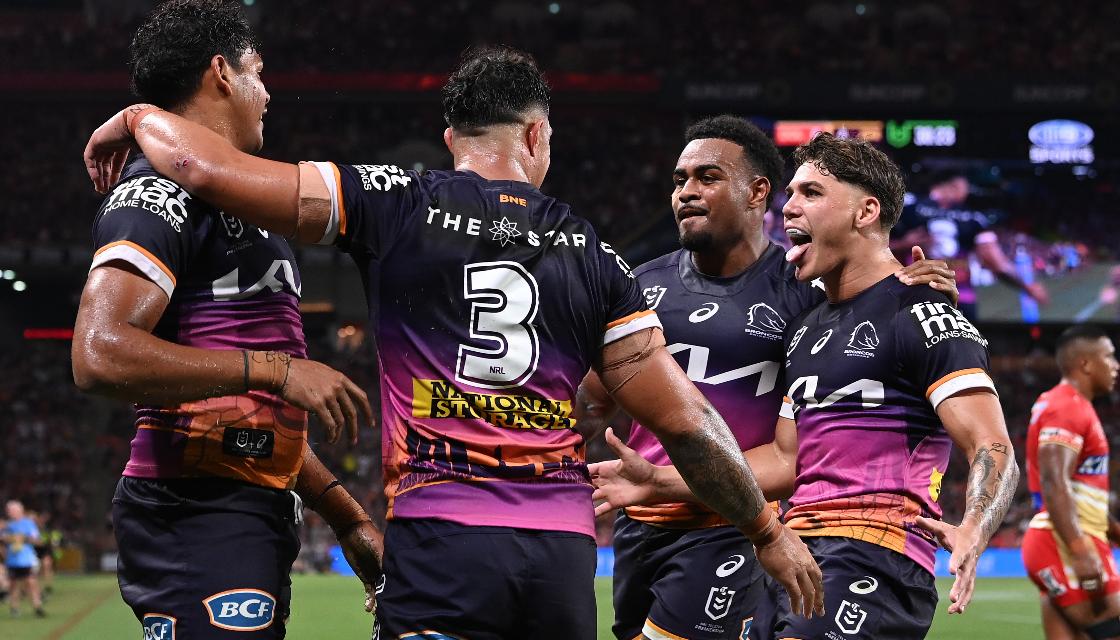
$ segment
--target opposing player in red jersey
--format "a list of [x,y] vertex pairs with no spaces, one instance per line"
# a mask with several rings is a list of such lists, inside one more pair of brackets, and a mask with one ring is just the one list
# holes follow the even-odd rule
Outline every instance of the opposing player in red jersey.
[[1038,512],[1031,521],[1022,545],[1022,556],[1030,578],[1040,588],[1043,625],[1048,640],[1071,640],[1084,637],[1095,639],[1120,638],[1120,579],[1107,541],[1120,541],[1120,525],[1109,517],[1109,444],[1091,400],[1112,391],[1119,367],[1112,341],[1098,327],[1079,325],[1066,330],[1059,339],[1056,358],[1063,377],[1058,385],[1041,395],[1033,406],[1027,445],[1028,484]]

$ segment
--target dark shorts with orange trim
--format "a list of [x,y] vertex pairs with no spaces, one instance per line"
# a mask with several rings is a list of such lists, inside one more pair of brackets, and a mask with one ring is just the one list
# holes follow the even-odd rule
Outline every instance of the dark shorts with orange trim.
[[284,638],[291,597],[290,570],[300,548],[296,525],[296,500],[292,493],[219,478],[159,480],[124,477],[119,481],[113,500],[113,524],[118,547],[118,580],[123,598],[144,626],[144,636],[170,640],[223,638],[243,640]]
[[730,526],[695,529],[673,529],[654,526],[634,520],[620,512],[615,524],[614,548],[615,552],[614,583],[615,622],[612,628],[616,637],[627,640],[643,635],[656,640],[686,638],[690,640],[747,639],[759,603],[765,600],[763,573],[755,558],[752,546],[742,533]]
[[[1043,595],[1047,596],[1058,607],[1067,607],[1090,600],[1088,593],[1081,589],[1075,578],[1071,580],[1065,569],[1065,564],[1059,552],[1058,543],[1051,529],[1029,528],[1024,536],[1021,548],[1021,553],[1027,573]],[[1108,594],[1120,592],[1120,578],[1109,546],[1106,542],[1093,538],[1100,557],[1104,575],[1104,592]]]
[[778,640],[918,640],[925,637],[935,614],[938,598],[933,575],[914,561],[904,555],[868,542],[840,537],[810,537],[804,539],[823,573],[825,593],[825,616],[809,619],[791,614],[787,595],[779,585],[770,590],[776,611],[773,628],[769,634],[760,634],[760,638]]
[[441,520],[396,518],[388,522],[385,539],[384,581],[378,590],[374,640],[502,640],[521,638],[540,640],[594,640],[596,636],[596,610],[594,592],[594,576],[597,559],[595,541],[589,536],[575,533],[490,526],[469,526]]

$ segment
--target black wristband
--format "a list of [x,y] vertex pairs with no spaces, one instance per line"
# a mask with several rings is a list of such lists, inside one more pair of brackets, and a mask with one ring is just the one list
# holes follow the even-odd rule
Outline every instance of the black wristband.
[[245,393],[248,393],[250,391],[249,368],[249,358],[247,350],[242,350],[243,360],[243,374],[245,389]]

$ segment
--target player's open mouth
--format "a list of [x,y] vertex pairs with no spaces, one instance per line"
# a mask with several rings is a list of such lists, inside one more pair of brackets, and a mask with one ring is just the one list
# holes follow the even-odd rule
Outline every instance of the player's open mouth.
[[787,235],[793,245],[787,252],[785,257],[787,262],[794,263],[800,260],[807,251],[812,242],[812,238],[810,234],[798,228],[789,227],[786,230]]

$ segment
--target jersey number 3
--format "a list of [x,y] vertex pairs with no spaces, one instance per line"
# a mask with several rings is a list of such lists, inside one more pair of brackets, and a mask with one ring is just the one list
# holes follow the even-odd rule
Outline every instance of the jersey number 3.
[[470,316],[470,337],[490,346],[459,345],[456,366],[456,379],[462,382],[484,388],[507,388],[522,384],[534,373],[538,365],[539,341],[536,329],[532,324],[536,317],[539,306],[539,293],[536,279],[521,265],[512,261],[472,263],[464,266],[464,298],[472,304]]

